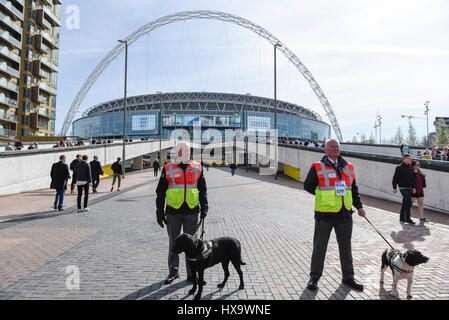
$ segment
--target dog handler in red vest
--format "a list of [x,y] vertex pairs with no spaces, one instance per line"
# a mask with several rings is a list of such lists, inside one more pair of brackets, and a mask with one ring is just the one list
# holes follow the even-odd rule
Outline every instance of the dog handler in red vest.
[[335,230],[339,251],[343,279],[343,283],[356,290],[363,291],[363,285],[355,281],[351,245],[351,240],[353,223],[352,218],[352,206],[356,207],[359,216],[365,217],[365,213],[359,196],[355,178],[354,166],[340,156],[340,143],[334,139],[326,141],[324,150],[326,154],[321,161],[313,163],[304,183],[304,189],[315,196],[315,225],[310,276],[307,288],[311,290],[316,290],[318,281],[322,275],[327,247],[331,231]]
[[[176,158],[174,162],[168,163],[163,168],[156,192],[157,194],[156,202],[157,210],[157,223],[164,229],[164,222],[167,226],[167,230],[169,238],[169,253],[168,258],[169,274],[165,280],[164,284],[169,284],[179,277],[179,255],[172,252],[171,250],[176,238],[180,235],[182,226],[184,233],[192,235],[196,232],[196,228],[198,224],[198,216],[201,212],[200,218],[205,219],[208,209],[207,192],[206,183],[201,164],[190,160],[190,145],[185,142],[181,142],[176,147]],[[193,281],[193,277],[186,260],[187,276],[187,281]]]

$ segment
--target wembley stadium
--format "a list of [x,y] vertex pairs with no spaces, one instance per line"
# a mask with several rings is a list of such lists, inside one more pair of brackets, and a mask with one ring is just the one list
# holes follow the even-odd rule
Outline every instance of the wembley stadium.
[[[147,138],[152,139],[158,138],[161,130],[163,139],[170,138],[173,131],[177,129],[184,129],[192,135],[194,125],[201,124],[202,136],[212,129],[217,130],[225,137],[226,130],[242,130],[242,132],[261,131],[267,131],[274,128],[274,112],[275,100],[257,96],[237,94],[201,92],[184,92],[180,93],[160,93],[128,97],[127,102],[126,133],[128,137],[135,139]],[[316,113],[302,106],[283,101],[277,100],[277,118],[278,136],[282,138],[322,141],[330,137],[330,126]],[[116,139],[123,137],[123,118],[124,98],[105,102],[92,107],[85,111],[81,117],[72,123],[72,135],[85,138]]]

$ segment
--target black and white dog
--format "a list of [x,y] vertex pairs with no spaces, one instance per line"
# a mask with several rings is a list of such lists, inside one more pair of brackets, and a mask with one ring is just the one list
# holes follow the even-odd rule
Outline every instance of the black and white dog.
[[241,258],[241,247],[240,243],[237,239],[228,237],[218,238],[207,242],[200,240],[193,236],[184,233],[177,237],[171,251],[178,254],[185,251],[186,258],[194,278],[193,288],[188,292],[193,295],[199,285],[198,291],[194,298],[196,300],[200,300],[203,288],[204,270],[221,262],[224,272],[224,281],[217,286],[223,289],[230,275],[228,267],[230,261],[238,273],[240,278],[240,283],[239,290],[244,289],[243,275],[240,266],[245,264]]
[[390,294],[392,296],[399,298],[397,287],[398,281],[402,279],[407,279],[408,282],[407,287],[407,298],[412,298],[411,289],[412,283],[413,281],[414,267],[420,264],[428,262],[429,258],[428,258],[423,255],[417,250],[408,250],[403,255],[400,251],[391,249],[386,249],[382,255],[382,259],[381,276],[380,283],[384,283],[384,273],[389,266],[392,271],[393,275],[393,279],[392,290]]

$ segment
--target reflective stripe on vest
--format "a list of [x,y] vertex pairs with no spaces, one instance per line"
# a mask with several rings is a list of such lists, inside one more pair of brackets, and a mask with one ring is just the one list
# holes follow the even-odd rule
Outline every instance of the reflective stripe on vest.
[[191,210],[199,205],[199,191],[197,186],[202,170],[201,164],[191,161],[185,171],[176,164],[174,163],[165,164],[166,178],[169,184],[166,193],[166,201],[167,205],[176,209],[180,208],[185,201]]
[[[343,168],[342,172],[341,181],[338,177],[338,173],[333,166],[327,166],[322,162],[317,162],[312,165],[316,170],[319,182],[315,192],[315,211],[327,213],[336,213],[340,212],[344,205],[347,210],[351,210],[353,202],[352,201],[352,184],[355,179],[355,174],[353,165],[349,163]],[[337,196],[335,186],[337,182],[342,182],[344,181],[346,185],[346,196]]]

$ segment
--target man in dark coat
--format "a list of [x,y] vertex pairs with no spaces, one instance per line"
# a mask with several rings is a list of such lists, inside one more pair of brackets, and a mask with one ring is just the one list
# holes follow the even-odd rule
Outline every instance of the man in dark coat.
[[160,165],[158,160],[156,160],[153,162],[154,176],[156,177],[158,176],[159,168],[160,170]]
[[411,224],[415,224],[415,222],[411,219],[410,215],[410,211],[412,206],[412,197],[416,192],[415,187],[416,181],[416,177],[414,173],[413,169],[411,165],[411,156],[405,152],[403,155],[403,163],[396,167],[392,182],[393,188],[393,193],[397,194],[397,187],[399,186],[400,193],[402,194],[403,198],[400,214],[400,222],[405,222]]
[[123,168],[122,166],[121,159],[122,158],[118,157],[116,162],[113,163],[111,167],[111,168],[113,172],[113,179],[111,188],[111,192],[113,192],[114,186],[117,179],[118,181],[118,187],[117,191],[120,191],[121,181],[122,177],[124,178]]
[[76,177],[74,173],[76,169],[76,166],[81,162],[81,158],[82,156],[78,154],[75,159],[71,162],[70,167],[70,169],[73,173],[72,181],[71,186],[71,194],[75,193],[74,192],[75,187],[76,183]]
[[56,194],[54,204],[54,209],[58,209],[59,211],[63,210],[62,206],[63,206],[64,195],[67,188],[67,184],[70,177],[69,169],[66,163],[66,159],[65,155],[62,155],[59,157],[60,161],[52,165],[51,172],[50,174],[52,179],[50,188],[56,190]]
[[98,156],[94,156],[94,160],[90,162],[91,171],[92,177],[92,185],[93,193],[97,193],[97,190],[96,190],[99,184],[100,180],[100,175],[104,175],[101,164],[98,160]]
[[[76,181],[78,192],[77,204],[78,208],[78,212],[85,212],[89,211],[88,206],[89,185],[92,183],[92,178],[91,173],[90,166],[88,162],[88,156],[84,155],[81,162],[77,165],[75,169],[74,174]],[[81,204],[82,194],[84,190],[84,206],[81,210]]]

